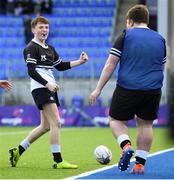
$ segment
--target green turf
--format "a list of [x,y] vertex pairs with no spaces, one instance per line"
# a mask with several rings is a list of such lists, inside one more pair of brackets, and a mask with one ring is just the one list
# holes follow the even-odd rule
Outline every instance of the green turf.
[[[117,163],[120,156],[121,151],[119,147],[115,141],[109,128],[62,128],[61,138],[62,150],[63,158],[68,161],[79,165],[79,169],[75,170],[58,170],[52,169],[52,157],[49,144],[49,138],[47,134],[42,137],[37,141],[31,145],[31,146],[24,154],[20,159],[18,164],[16,168],[10,166],[8,160],[9,156],[8,151],[10,148],[18,145],[32,128],[23,128],[18,127],[14,128],[1,127],[0,130],[0,179],[60,179],[71,176],[80,174],[87,171],[96,169],[100,168],[104,166],[97,163],[93,156],[93,152],[96,146],[101,145],[105,145],[110,148],[113,154],[113,158],[110,165]],[[152,147],[151,152],[155,152],[160,150],[167,149],[173,147],[173,143],[168,140],[167,134],[168,130],[164,128],[154,128],[154,141]],[[136,129],[132,128],[129,132],[134,148],[135,146]]]

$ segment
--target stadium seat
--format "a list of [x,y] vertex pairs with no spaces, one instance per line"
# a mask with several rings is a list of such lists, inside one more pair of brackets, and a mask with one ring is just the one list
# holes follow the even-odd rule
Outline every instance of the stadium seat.
[[13,27],[16,28],[23,27],[23,21],[22,17],[7,16],[0,16],[0,27],[9,27],[7,28],[11,27],[9,28]]
[[83,107],[84,101],[83,97],[79,95],[75,95],[74,97],[73,95],[71,102],[73,106],[78,107]]
[[74,9],[74,7],[62,7],[58,6],[60,7],[54,7],[53,10],[53,14],[59,17],[109,17],[113,16],[114,12],[114,11],[113,7],[107,7],[109,8],[102,7],[98,8],[94,7],[88,7],[82,8],[78,7]]
[[0,65],[0,79],[7,79],[7,75],[8,71],[7,66],[6,64],[1,62]]
[[98,97],[96,100],[96,101],[95,105],[101,107],[102,105],[102,101],[101,97]]
[[4,38],[12,37],[19,38],[17,37],[23,36],[24,32],[24,28],[23,27],[19,28],[13,28],[9,27],[7,31],[7,28],[1,27],[0,28],[0,36],[1,38],[6,37]]

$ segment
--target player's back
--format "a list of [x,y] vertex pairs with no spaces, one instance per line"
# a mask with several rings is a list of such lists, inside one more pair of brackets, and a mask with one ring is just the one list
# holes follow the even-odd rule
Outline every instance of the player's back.
[[118,77],[118,83],[119,85],[128,89],[136,89],[145,90],[156,89],[161,88],[162,84],[163,76],[163,66],[162,66],[165,55],[165,41],[161,35],[160,35],[156,32],[147,28],[133,28],[131,29],[127,29],[125,35],[123,48],[122,55],[120,61],[120,67]]

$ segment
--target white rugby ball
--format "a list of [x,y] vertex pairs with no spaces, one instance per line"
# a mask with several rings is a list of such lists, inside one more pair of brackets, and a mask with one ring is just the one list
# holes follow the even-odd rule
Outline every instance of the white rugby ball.
[[110,149],[103,145],[100,145],[99,147],[98,145],[94,151],[94,155],[96,160],[101,164],[108,164],[112,159],[112,153]]

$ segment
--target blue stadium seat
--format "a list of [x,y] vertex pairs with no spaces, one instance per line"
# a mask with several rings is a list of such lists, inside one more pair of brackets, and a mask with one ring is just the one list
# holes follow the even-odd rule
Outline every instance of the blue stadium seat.
[[53,0],[53,4],[56,6],[63,7],[87,7],[85,6],[92,7],[114,7],[112,6],[116,5],[115,0]]
[[67,7],[69,8],[65,7],[54,7],[53,10],[54,15],[60,17],[67,17],[65,18],[70,17],[110,17],[114,15],[114,11],[113,7],[109,7],[109,8],[102,7],[97,9],[96,7],[90,7],[90,9],[87,5],[87,7],[80,8],[80,7],[75,8],[73,7]]
[[68,37],[59,38],[55,37],[57,38],[51,38],[49,39],[49,43],[55,46],[58,46],[60,48],[65,47],[69,48],[74,47],[84,47],[84,48],[88,47],[92,47],[96,48],[101,47],[108,47],[106,48],[110,47],[110,43],[105,40],[105,39],[98,37],[85,37],[87,38],[79,37],[70,37],[72,38]]
[[78,107],[83,107],[84,103],[84,100],[82,96],[78,95],[74,95],[72,98],[71,102],[73,106]]
[[23,63],[19,63],[17,64],[11,64],[9,75],[10,77],[15,78],[23,78],[28,76],[27,73],[27,68],[25,64]]
[[24,23],[23,25],[23,18],[22,17],[18,17],[10,16],[12,17],[8,16],[0,16],[0,27],[6,27],[11,28],[12,27],[16,28],[23,27]]
[[102,101],[101,97],[98,97],[96,100],[96,101],[95,105],[101,107],[102,105]]
[[5,27],[0,27],[0,37],[4,38],[2,37],[8,38],[9,37],[13,37],[17,38],[24,35],[24,28],[22,27],[17,28],[13,28],[9,27],[8,29]]
[[[50,33],[51,38],[55,37],[59,38],[64,37],[70,38],[71,37],[86,37],[84,38],[89,37],[95,37],[102,36],[104,38],[108,38],[110,34],[110,29],[107,27],[85,27],[87,28],[80,27],[78,28],[78,32],[76,27],[71,27],[71,30],[68,29],[70,28],[62,27],[57,28],[56,26],[52,25],[51,24],[52,30]],[[56,33],[56,37],[55,35]]]
[[9,48],[12,47],[10,48],[15,47],[24,47],[25,45],[25,40],[22,38],[15,38],[17,37],[9,38],[10,37],[6,38],[8,37],[3,37],[2,39],[1,37],[0,46],[1,46]]
[[61,17],[63,18],[51,17],[53,18],[49,18],[51,25],[58,28],[61,27],[91,27],[106,27],[111,28],[112,24],[112,16],[111,18],[105,17],[94,17],[90,18],[84,17],[79,17],[73,18],[75,17]]
[[7,79],[8,75],[7,72],[8,74],[7,70],[8,72],[7,65],[6,63],[2,63],[1,59],[0,62],[1,60],[0,65],[0,79]]

